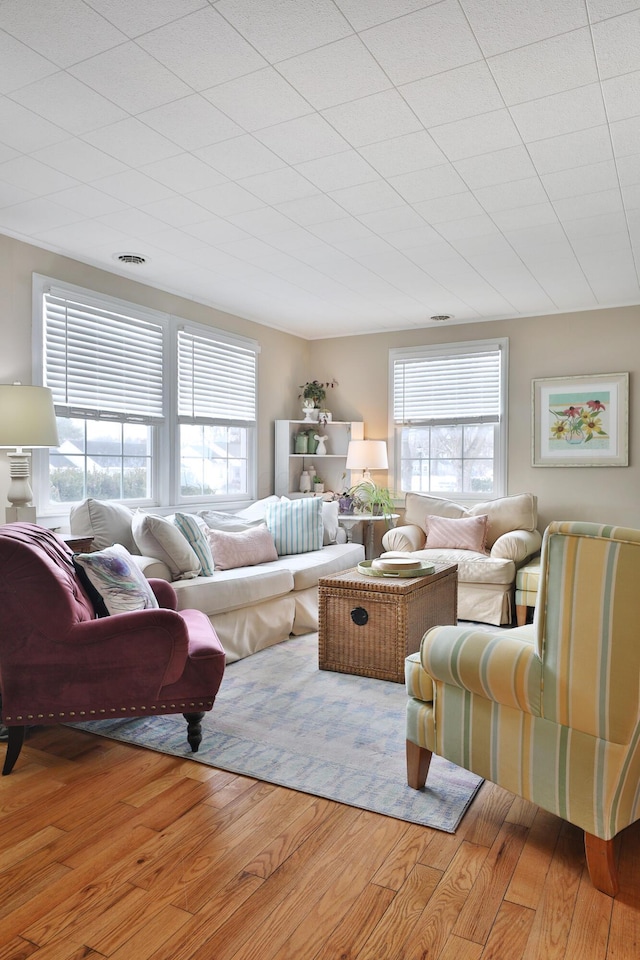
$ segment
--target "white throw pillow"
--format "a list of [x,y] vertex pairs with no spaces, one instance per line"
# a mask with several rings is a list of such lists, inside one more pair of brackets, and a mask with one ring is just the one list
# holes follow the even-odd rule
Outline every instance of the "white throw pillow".
[[101,550],[115,543],[121,543],[131,554],[138,554],[140,550],[136,546],[132,532],[133,511],[125,505],[115,502],[105,502],[89,498],[70,508],[70,531],[75,535],[81,536],[85,535],[94,537],[92,547],[96,550]]
[[195,578],[199,575],[201,567],[198,557],[184,536],[172,522],[164,517],[139,511],[133,515],[132,525],[133,535],[138,548],[143,556],[149,556],[162,560],[168,567],[174,580]]
[[339,514],[339,505],[338,501],[323,501],[322,511],[323,527],[323,545],[329,545],[337,542],[339,526],[338,520]]

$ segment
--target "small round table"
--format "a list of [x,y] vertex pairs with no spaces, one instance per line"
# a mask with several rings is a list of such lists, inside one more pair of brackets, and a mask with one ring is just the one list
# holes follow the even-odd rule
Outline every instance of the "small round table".
[[373,559],[374,551],[374,526],[376,522],[387,521],[393,526],[398,518],[399,514],[381,515],[376,515],[368,513],[340,513],[338,517],[339,524],[345,529],[347,536],[347,541],[352,543],[352,529],[356,524],[363,523],[367,523],[367,529],[366,540],[362,540],[365,546],[365,555],[366,559]]

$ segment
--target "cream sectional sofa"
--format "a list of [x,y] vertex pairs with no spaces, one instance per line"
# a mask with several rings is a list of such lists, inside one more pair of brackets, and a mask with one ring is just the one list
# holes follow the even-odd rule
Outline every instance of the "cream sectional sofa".
[[[540,549],[542,538],[537,528],[537,498],[529,493],[505,497],[477,504],[468,509],[452,501],[416,493],[406,493],[404,523],[383,534],[382,545],[386,553],[410,554],[428,561],[458,564],[458,618],[498,625],[512,623],[514,614],[514,588],[517,569],[528,562]],[[454,521],[472,518],[471,525],[481,526],[479,518],[487,517],[481,549],[460,549],[459,545],[466,535],[461,533],[456,536],[455,523],[433,524],[433,538],[438,545],[430,548],[429,517],[444,518]]]
[[[154,538],[158,545],[151,555],[142,555],[134,535],[136,515],[124,505],[88,499],[71,510],[70,531],[75,535],[93,537],[93,549],[101,549],[119,542],[133,555],[147,578],[158,578],[171,581],[178,598],[178,610],[194,608],[206,613],[215,628],[227,655],[227,662],[232,662],[287,639],[290,635],[311,632],[318,629],[318,579],[357,565],[365,557],[362,544],[339,542],[342,533],[332,521],[325,521],[324,546],[318,550],[282,556],[267,562],[230,569],[215,569],[210,576],[196,575],[188,558],[183,559],[178,550],[169,551],[165,535],[172,533],[164,525],[169,518],[153,517],[161,533]],[[221,529],[236,531],[261,523],[266,505],[281,498],[273,497],[258,502],[247,510],[231,515],[209,514],[209,520]],[[147,533],[142,543],[147,547],[155,540]]]

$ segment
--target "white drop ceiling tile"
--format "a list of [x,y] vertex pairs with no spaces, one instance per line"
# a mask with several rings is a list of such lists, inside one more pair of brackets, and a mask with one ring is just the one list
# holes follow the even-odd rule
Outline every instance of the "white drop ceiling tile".
[[449,160],[458,160],[522,144],[520,135],[507,110],[503,109],[434,127],[430,131],[435,141]]
[[68,133],[45,119],[5,97],[0,99],[0,140],[6,145],[22,153],[29,153],[51,145],[68,138]]
[[213,105],[204,97],[198,94],[177,99],[139,114],[138,119],[159,133],[178,144],[185,150],[193,151],[242,134],[242,128]]
[[640,70],[640,9],[636,9],[628,13],[594,24],[592,28],[593,38],[601,79],[605,80],[626,73]]
[[140,171],[158,181],[168,188],[178,193],[183,192],[187,193],[206,188],[216,186],[227,181],[227,178],[202,160],[190,153],[179,153],[173,156],[142,165]]
[[355,216],[402,205],[404,201],[390,185],[383,181],[378,181],[371,183],[363,184],[331,192],[330,196],[346,211]]
[[319,110],[386,90],[393,85],[357,36],[350,36],[280,63],[278,67],[279,71],[306,100]]
[[540,237],[537,242],[533,237],[528,237],[526,231],[513,231],[508,234],[509,241],[526,266],[532,269],[538,261],[545,261],[551,258],[557,259],[570,258],[573,254],[572,246],[562,231],[557,235]]
[[487,259],[499,260],[504,257],[507,263],[515,254],[508,242],[502,234],[494,234],[475,237],[456,238],[451,245],[457,252],[479,269],[478,264],[482,264]]
[[0,207],[4,207],[13,206],[35,198],[31,193],[6,182],[0,180]]
[[348,249],[349,244],[354,241],[370,238],[373,234],[358,219],[345,213],[342,219],[310,226],[308,231],[316,238],[334,246],[340,250]]
[[538,0],[534,4],[527,0],[493,0],[489,3],[484,0],[461,0],[461,4],[484,55],[488,57],[531,44],[584,26],[588,23],[584,0]]
[[621,185],[628,185],[640,182],[640,154],[635,154],[617,158],[616,164]]
[[406,204],[401,206],[369,213],[360,214],[359,218],[364,225],[376,233],[386,237],[390,234],[394,234],[411,229],[418,229],[424,225],[424,220],[413,208]]
[[541,180],[550,199],[554,200],[617,188],[618,182],[616,167],[614,161],[610,160],[599,163],[586,165],[575,168],[542,175]]
[[173,0],[136,0],[135,4],[127,0],[84,0],[87,4],[108,20],[129,37],[134,37],[142,33],[147,32],[203,7],[207,6],[206,0],[180,0],[179,5]]
[[143,206],[144,211],[173,227],[180,228],[191,224],[206,221],[210,215],[209,211],[185,197],[175,196],[164,200],[159,200]]
[[[597,255],[602,248],[602,241],[600,236],[588,236],[579,235],[571,237],[571,245],[576,257],[579,259],[584,256]],[[606,249],[611,252],[618,251],[629,251],[631,248],[629,232],[626,228],[614,233],[607,234],[606,245]]]
[[450,196],[437,198],[417,203],[414,208],[428,223],[433,224],[475,216],[484,213],[483,208],[470,191],[465,191]]
[[592,128],[529,143],[528,150],[539,174],[553,173],[582,165],[612,160],[613,154],[608,126],[603,124]]
[[637,0],[589,0],[588,9],[590,21],[595,23],[601,20],[637,9]]
[[43,232],[78,220],[78,214],[44,198],[35,198],[13,206],[0,209],[0,228],[4,228],[14,235],[32,235],[37,236]]
[[536,262],[533,272],[536,280],[545,291],[559,309],[574,309],[577,302],[585,308],[597,306],[596,299],[580,266],[576,259],[573,257]]
[[639,105],[640,97],[640,70],[619,76],[603,81],[602,88],[608,116],[610,122],[636,116],[640,111]]
[[54,122],[62,128],[75,135],[82,134],[125,118],[127,114],[120,108],[66,72],[59,72],[15,91],[12,95],[12,99],[40,115]]
[[273,234],[269,238],[270,245],[280,252],[297,256],[302,250],[311,251],[315,250],[322,251],[327,246],[321,238],[323,231],[335,226],[338,221],[331,221],[326,223],[315,225],[311,225],[306,229],[292,224],[291,229]]
[[314,114],[288,121],[256,132],[255,136],[267,147],[289,164],[296,164],[347,150],[349,145],[321,116]]
[[126,39],[125,35],[81,0],[64,0],[64,17],[59,0],[39,0],[36,16],[31,5],[20,0],[5,0],[0,9],[0,28],[63,68],[115,47]]
[[80,247],[83,251],[85,262],[88,257],[93,258],[95,251],[99,248],[104,250],[105,246],[109,246],[109,252],[105,259],[104,268],[115,272],[118,268],[112,258],[111,254],[117,251],[129,250],[131,241],[129,236],[125,233],[112,229],[96,220],[84,220],[78,222],[42,230],[39,235],[39,239],[48,245],[58,247],[62,252],[69,244]]
[[234,79],[266,66],[265,59],[213,8],[208,6],[136,38],[140,46],[195,90],[200,91],[219,83]]
[[441,1],[439,0],[336,0],[336,4],[355,29],[360,31],[385,22],[412,12],[421,8]]
[[[121,231],[126,235],[130,235],[138,241],[153,242],[156,235],[166,229],[166,223],[139,209],[130,207],[126,210],[115,214],[108,214],[100,217],[94,222],[103,224],[115,230]],[[145,250],[136,250],[137,253],[145,254]]]
[[438,228],[439,232],[447,239],[453,241],[460,238],[464,238],[488,235],[494,235],[498,232],[495,224],[489,216],[485,214],[439,223]]
[[254,209],[262,206],[257,197],[236,183],[226,183],[201,190],[193,191],[189,196],[192,201],[203,206],[207,210],[221,217]]
[[128,118],[84,134],[82,139],[103,152],[110,154],[128,166],[135,167],[177,155],[182,151],[180,147],[133,117]]
[[547,203],[548,198],[539,177],[531,177],[520,180],[487,187],[480,188],[475,191],[475,196],[484,209],[491,214],[501,211],[530,205]]
[[[567,220],[563,222],[563,229],[571,242],[574,238],[591,236],[606,237],[612,234],[617,234],[626,228],[625,214],[618,212],[612,212],[586,217],[571,221]],[[605,244],[602,249],[606,249]]]
[[410,256],[414,250],[421,248],[430,248],[435,256],[444,257],[454,255],[451,245],[441,237],[434,228],[425,223],[423,225],[411,229],[388,233],[385,238],[392,246]]
[[271,62],[277,61],[292,57],[351,34],[353,30],[331,0],[298,0],[294,3],[281,2],[256,4],[254,0],[219,0],[215,6],[230,23]]
[[631,155],[636,155],[640,153],[640,116],[630,118],[616,122],[611,124],[611,133],[614,147],[614,151],[617,158],[624,157]]
[[70,73],[96,91],[114,102],[131,114],[137,114],[165,103],[191,94],[192,90],[173,73],[133,42],[127,42],[111,51],[83,60],[70,69]]
[[517,146],[476,157],[455,161],[453,166],[465,182],[468,188],[473,190],[483,187],[511,181],[529,178],[537,174],[525,147]]
[[322,191],[330,191],[357,185],[362,183],[376,181],[380,179],[378,174],[368,162],[355,150],[348,150],[343,152],[296,165],[296,170]]
[[426,130],[420,130],[413,133],[361,147],[359,152],[382,177],[391,177],[445,163],[447,159]]
[[247,131],[251,132],[312,113],[313,109],[275,69],[268,67],[231,81],[216,86],[201,93],[204,97]]
[[604,252],[592,257],[582,257],[579,261],[596,296],[601,303],[620,303],[629,300],[637,303],[640,292],[634,260],[630,252],[626,255],[619,252],[611,253]]
[[401,93],[427,128],[486,113],[504,107],[504,102],[486,62],[479,61],[401,86]]
[[347,256],[347,264],[351,258],[359,260],[372,255],[379,255],[388,252],[390,248],[386,240],[372,233],[369,237],[364,237],[358,240],[352,240],[347,243],[335,245],[343,252],[343,256]]
[[615,213],[622,210],[622,199],[620,190],[617,188],[596,193],[592,193],[586,196],[577,196],[554,201],[554,207],[559,218],[562,222],[571,221],[603,214]]
[[465,183],[453,166],[447,163],[411,173],[389,178],[388,182],[407,202],[414,203],[464,192],[466,188]]
[[155,235],[153,242],[154,246],[168,253],[183,258],[190,257],[193,252],[201,249],[208,245],[204,241],[189,235],[183,230],[175,228],[170,228]]
[[42,56],[1,29],[2,19],[0,12],[0,94],[6,94],[15,91],[28,84],[32,83],[57,72],[57,68],[50,60]]
[[234,180],[269,172],[286,166],[284,161],[253,136],[248,134],[205,147],[198,151],[197,155],[214,168],[227,177]]
[[404,84],[481,59],[481,52],[459,4],[453,0],[443,2],[414,12],[362,32],[360,36],[395,84]]
[[516,207],[491,213],[492,218],[500,230],[507,231],[558,223],[558,216],[552,204],[547,202],[520,207]]
[[126,205],[120,201],[86,184],[82,184],[52,194],[51,199],[55,202],[76,212],[90,219],[126,209]]
[[34,196],[41,196],[78,185],[76,180],[50,167],[31,157],[24,156],[15,158],[0,164],[0,179],[29,192]]
[[525,143],[546,139],[608,123],[600,85],[595,83],[584,86],[562,93],[519,104],[511,108],[511,114]]
[[4,162],[13,158],[19,156],[19,152],[4,144],[0,143],[0,163]]
[[241,260],[251,263],[259,264],[263,263],[266,259],[274,256],[274,250],[271,245],[251,236],[250,238],[227,242],[220,245],[220,249]]
[[84,182],[88,182],[126,171],[127,167],[117,159],[104,153],[82,140],[74,138],[64,140],[32,153],[33,157],[54,168]]
[[275,204],[310,196],[318,193],[318,189],[291,167],[286,167],[280,170],[243,179],[243,186],[266,204]]
[[640,183],[626,186],[622,188],[622,193],[624,200],[625,209],[631,211],[640,209]]
[[492,57],[489,64],[501,92],[508,106],[552,95],[578,87],[597,82],[599,80],[589,27],[585,27]]
[[327,196],[323,195],[318,195],[289,201],[277,205],[276,209],[301,226],[307,226],[328,221],[339,220],[344,217],[344,209]]
[[399,137],[416,132],[422,129],[421,123],[397,91],[390,90],[324,110],[323,115],[352,146],[363,147],[380,141]]
[[266,237],[292,228],[292,221],[281,212],[269,206],[262,206],[253,210],[227,216],[229,221],[248,233],[257,237]]
[[95,187],[131,206],[147,203],[162,199],[172,195],[172,191],[136,170],[124,170],[126,171],[92,181]]
[[510,244],[519,254],[535,252],[539,250],[549,249],[552,244],[559,244],[563,247],[565,256],[570,255],[571,248],[561,225],[556,220],[556,224],[547,224],[528,226],[503,231],[505,237]]
[[208,219],[198,223],[184,226],[183,232],[207,245],[215,246],[236,240],[248,239],[249,235],[240,227],[221,217],[210,215]]

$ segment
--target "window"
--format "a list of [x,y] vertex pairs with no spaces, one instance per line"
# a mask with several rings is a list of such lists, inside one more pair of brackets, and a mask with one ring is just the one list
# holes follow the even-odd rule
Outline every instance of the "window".
[[390,385],[392,400],[392,421],[395,489],[402,492],[413,491],[429,493],[439,496],[481,500],[503,495],[506,470],[506,381],[508,340],[502,339],[493,341],[479,341],[390,351]]
[[[34,356],[42,382],[53,390],[61,446],[42,459],[39,473],[40,509],[46,512],[88,497],[169,505],[198,501],[241,502],[255,497],[255,455],[257,364],[258,345],[253,341],[164,314],[39,277],[34,277],[34,330],[37,340]],[[48,497],[41,494],[48,486]]]

